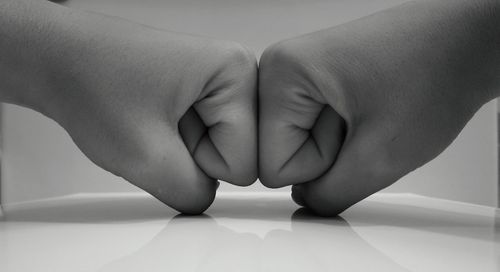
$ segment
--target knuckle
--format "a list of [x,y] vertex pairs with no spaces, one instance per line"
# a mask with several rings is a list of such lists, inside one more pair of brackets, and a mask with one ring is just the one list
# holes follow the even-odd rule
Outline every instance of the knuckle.
[[282,41],[270,46],[264,50],[260,60],[261,66],[274,65],[284,65],[298,62],[299,61],[298,57],[301,55],[302,49],[296,41],[292,40],[285,40],[287,41]]
[[205,80],[205,85],[201,93],[200,97],[216,97],[219,99],[232,99],[236,97],[252,97],[257,90],[257,76],[258,72],[257,61],[254,54],[250,50],[236,42],[225,42],[217,48],[216,59],[213,63],[213,72],[210,77]]
[[238,43],[234,42],[227,42],[227,44],[222,47],[226,56],[227,63],[226,64],[230,71],[244,73],[249,74],[257,72],[257,61],[255,55],[251,50],[244,46]]
[[276,72],[277,69],[282,73],[288,74],[290,73],[294,74],[293,78],[298,75],[307,76],[310,71],[314,70],[312,64],[316,62],[316,58],[313,58],[314,54],[311,54],[311,46],[307,43],[309,43],[308,39],[300,38],[295,38],[282,41],[272,45],[265,49],[261,56],[259,65],[264,75],[268,72]]
[[315,85],[311,80],[315,77],[311,76],[316,72],[312,67],[312,61],[306,54],[303,42],[299,39],[292,39],[279,42],[265,49],[260,59],[259,68],[259,92],[263,95],[279,96],[284,92],[288,92],[301,90],[299,95],[305,93],[301,88],[315,89]]

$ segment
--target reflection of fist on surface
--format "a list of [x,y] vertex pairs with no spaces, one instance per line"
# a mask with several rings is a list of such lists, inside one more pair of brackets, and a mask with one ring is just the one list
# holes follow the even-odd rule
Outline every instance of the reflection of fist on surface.
[[[3,82],[13,82],[14,89],[27,91],[15,93],[4,100],[33,108],[52,118],[65,128],[79,148],[96,164],[140,187],[171,207],[186,213],[201,213],[210,205],[215,195],[217,178],[237,185],[250,185],[257,178],[256,98],[257,66],[255,56],[239,44],[167,32],[114,18],[72,10],[44,1],[33,2],[10,5],[28,9],[37,4],[40,21],[49,27],[40,32],[21,21],[31,44],[22,43],[25,61],[44,63],[44,72],[30,62],[19,71],[21,61],[1,61],[5,63],[17,63],[7,68],[7,77],[9,72],[24,75]],[[7,52],[1,60],[9,57]],[[35,22],[37,18],[30,12]]]
[[369,195],[388,186],[406,174],[434,158],[451,143],[479,107],[494,97],[492,90],[498,85],[500,54],[498,50],[499,34],[491,29],[499,23],[492,14],[493,1],[481,1],[484,5],[467,1],[423,1],[409,3],[347,24],[278,43],[265,51],[261,58],[259,91],[260,111],[259,152],[260,178],[264,186],[277,187],[295,184],[292,195],[296,201],[322,215],[335,215]]
[[147,267],[147,271],[174,271],[178,272],[191,271],[235,271],[250,272],[259,271],[259,263],[254,260],[259,260],[261,240],[256,233],[239,233],[219,224],[216,220],[206,215],[196,217],[189,217],[177,216],[171,219],[164,228],[149,242],[133,253],[104,266],[100,271],[105,272],[142,271]]

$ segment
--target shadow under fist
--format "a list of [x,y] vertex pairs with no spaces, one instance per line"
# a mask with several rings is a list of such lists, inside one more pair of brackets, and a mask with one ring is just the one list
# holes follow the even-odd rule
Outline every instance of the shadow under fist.
[[471,5],[458,14],[447,3],[413,2],[342,25],[281,42],[268,48],[261,57],[259,72],[259,169],[261,182],[270,188],[293,185],[292,196],[298,204],[303,205],[324,216],[334,216],[366,197],[392,184],[400,178],[436,157],[451,143],[477,110],[485,103],[494,97],[491,91],[497,82],[494,71],[500,71],[489,58],[498,55],[498,51],[479,34],[461,28],[465,19],[471,28],[486,29],[492,25],[487,17],[471,20],[478,7],[464,0],[463,5]]
[[105,169],[124,178],[182,213],[197,214],[207,209],[214,199],[218,179],[242,186],[252,184],[257,178],[256,95],[257,69],[255,56],[237,43],[213,40],[157,30],[127,22],[96,15],[89,29],[95,32],[92,47],[83,42],[70,44],[67,57],[55,59],[52,68],[58,71],[51,79],[51,101],[45,105],[41,111],[58,122],[66,130],[83,153],[95,163]]

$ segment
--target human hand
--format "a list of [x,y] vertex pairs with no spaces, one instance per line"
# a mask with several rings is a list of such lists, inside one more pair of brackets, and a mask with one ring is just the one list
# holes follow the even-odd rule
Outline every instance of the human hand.
[[55,76],[50,79],[47,98],[38,109],[64,127],[76,144],[88,158],[104,169],[124,178],[180,212],[191,214],[201,213],[212,203],[217,186],[216,179],[243,186],[253,183],[257,178],[256,97],[257,66],[254,55],[237,43],[216,40],[156,30],[126,22],[116,23],[118,30],[114,29],[115,21],[97,16],[93,23],[101,20],[110,21],[103,25],[104,31],[94,33],[97,28],[92,25],[94,43],[90,46],[81,41],[59,50],[68,57],[53,59],[48,66]]
[[259,72],[259,172],[262,183],[270,188],[293,185],[292,196],[296,202],[310,208],[320,215],[333,216],[366,197],[390,185],[406,174],[436,157],[452,142],[480,106],[496,96],[490,91],[499,83],[494,71],[498,71],[498,54],[485,34],[494,24],[479,5],[465,1],[448,6],[449,2],[423,2],[406,4],[350,23],[281,42],[268,48],[261,57]]

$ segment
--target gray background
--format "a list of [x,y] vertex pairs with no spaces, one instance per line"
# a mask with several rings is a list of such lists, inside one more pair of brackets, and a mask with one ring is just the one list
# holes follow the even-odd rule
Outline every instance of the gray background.
[[[72,0],[65,5],[128,18],[135,21],[167,29],[238,41],[252,48],[259,55],[266,46],[282,39],[332,26],[405,2],[401,0],[341,1],[312,0],[308,1],[287,0],[84,0]],[[104,171],[94,165],[78,150],[64,130],[51,120],[30,110],[11,105],[4,105],[2,115],[3,144],[2,155],[2,203],[10,203],[84,192],[129,192],[138,190],[123,180]],[[493,206],[498,204],[497,167],[497,143],[496,103],[492,102],[483,107],[451,146],[435,160],[386,190],[388,192],[413,193]],[[241,188],[222,183],[221,191],[270,191],[257,183],[249,188]]]

